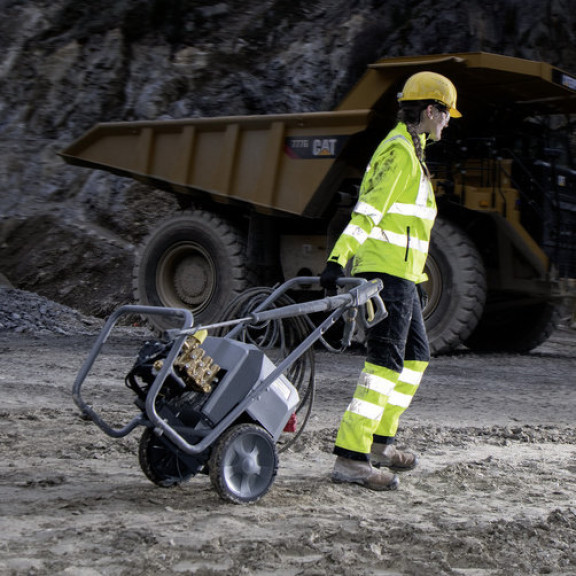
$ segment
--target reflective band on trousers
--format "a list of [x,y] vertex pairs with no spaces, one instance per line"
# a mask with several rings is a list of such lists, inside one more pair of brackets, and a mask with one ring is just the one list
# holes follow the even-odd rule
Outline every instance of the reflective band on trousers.
[[398,406],[404,408],[408,408],[414,396],[394,391],[389,395],[388,405]]
[[395,383],[380,376],[375,375],[362,372],[359,378],[358,384],[363,387],[388,397],[394,388]]
[[423,376],[423,372],[416,371],[408,368],[404,367],[399,377],[399,381],[414,385],[416,386],[420,384]]
[[347,409],[347,412],[353,413],[374,421],[380,421],[384,410],[384,408],[374,404],[355,398],[353,398]]

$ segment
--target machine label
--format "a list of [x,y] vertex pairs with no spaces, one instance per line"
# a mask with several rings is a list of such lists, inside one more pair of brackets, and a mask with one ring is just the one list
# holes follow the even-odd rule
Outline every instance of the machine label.
[[288,156],[295,159],[318,159],[335,158],[341,151],[349,136],[341,135],[333,135],[331,136],[316,136],[288,137],[285,141],[285,151]]

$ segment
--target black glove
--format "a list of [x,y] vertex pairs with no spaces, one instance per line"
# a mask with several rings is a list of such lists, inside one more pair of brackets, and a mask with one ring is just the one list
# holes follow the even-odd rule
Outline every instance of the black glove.
[[336,283],[338,279],[345,276],[343,267],[339,264],[333,261],[329,261],[320,276],[320,285],[326,290],[330,292],[335,292],[337,287]]

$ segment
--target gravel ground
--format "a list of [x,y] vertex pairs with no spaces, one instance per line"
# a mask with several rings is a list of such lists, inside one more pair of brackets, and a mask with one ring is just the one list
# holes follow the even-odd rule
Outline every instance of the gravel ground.
[[[434,359],[416,399],[403,420],[399,441],[421,454],[421,466],[402,475],[397,493],[372,493],[358,486],[333,485],[328,479],[333,462],[332,447],[338,422],[352,394],[363,359],[360,353],[317,353],[316,398],[309,424],[296,445],[280,455],[280,471],[269,493],[253,506],[237,506],[221,500],[206,476],[199,475],[176,489],[162,489],[147,480],[138,464],[138,431],[123,439],[112,439],[82,417],[71,399],[71,387],[102,323],[30,293],[0,288],[0,451],[0,574],[8,576],[153,576],[161,575],[346,576],[485,576],[576,575],[576,435],[573,416],[576,403],[576,331],[564,325],[547,343],[528,355],[458,353]],[[151,335],[143,328],[122,327],[91,376],[89,389],[95,403],[110,417],[124,422],[135,411],[122,381],[141,343]]]
[[73,309],[57,303],[34,293],[7,287],[0,287],[0,331],[11,332],[18,334],[46,335],[50,334],[71,335],[84,335],[93,334],[99,330],[103,323],[101,320],[92,317],[88,317]]

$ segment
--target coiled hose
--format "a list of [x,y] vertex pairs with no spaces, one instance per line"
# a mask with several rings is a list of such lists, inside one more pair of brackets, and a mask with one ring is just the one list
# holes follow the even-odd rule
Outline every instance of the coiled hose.
[[[241,332],[235,336],[237,340],[255,345],[276,365],[290,354],[312,331],[314,327],[308,316],[303,315],[272,320],[244,326]],[[285,375],[298,391],[300,400],[295,413],[295,432],[282,432],[278,443],[278,452],[283,452],[293,445],[303,432],[311,413],[315,391],[315,358],[312,346],[291,364]],[[270,287],[257,287],[246,290],[236,297],[222,312],[220,319],[230,320],[248,317],[275,289]],[[278,308],[296,303],[285,294],[278,297],[267,309]],[[233,327],[222,327],[215,335],[224,337]]]

